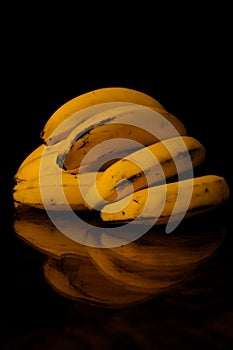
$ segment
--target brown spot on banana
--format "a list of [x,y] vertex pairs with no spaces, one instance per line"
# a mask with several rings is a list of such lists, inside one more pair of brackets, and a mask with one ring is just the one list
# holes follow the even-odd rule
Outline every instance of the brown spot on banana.
[[[104,200],[111,201],[118,200],[130,194],[133,186],[133,190],[136,191],[155,185],[164,183],[164,180],[185,172],[190,171],[195,167],[199,166],[205,160],[205,149],[201,143],[193,137],[187,136],[176,137],[161,141],[140,150],[133,152],[127,157],[119,160],[107,168],[96,184],[99,194]],[[100,198],[93,198],[93,192],[91,187],[86,199],[91,198],[93,204],[99,206],[103,205]],[[169,149],[172,149],[173,154],[170,153]]]
[[[173,213],[179,189],[179,182],[170,183],[163,185],[154,186],[149,188],[143,189],[134,193],[132,199],[126,207],[123,206],[124,202],[127,203],[127,197],[115,202],[105,205],[101,211],[101,217],[104,221],[113,222],[120,222],[135,220],[135,223],[146,222],[150,222],[153,217],[153,213],[158,205],[160,205],[160,198],[162,191],[166,190],[166,199],[160,215],[157,219],[156,224],[165,224],[171,219],[176,221],[180,214],[185,214],[185,218],[200,214],[218,207],[228,200],[230,193],[229,187],[226,181],[223,177],[216,175],[205,175],[191,179],[188,179],[180,181],[184,187],[189,186],[192,181],[193,187],[191,199],[188,208],[182,208],[182,202],[180,205],[178,210],[177,207]],[[153,196],[154,200],[152,207],[146,208],[146,211],[141,218],[140,215],[146,204],[148,193],[149,191],[151,196]],[[122,211],[124,211],[124,215],[122,215]]]

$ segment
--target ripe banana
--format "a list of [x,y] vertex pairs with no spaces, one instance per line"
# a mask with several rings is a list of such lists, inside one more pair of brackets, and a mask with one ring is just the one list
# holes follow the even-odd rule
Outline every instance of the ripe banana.
[[[135,191],[163,182],[164,179],[170,178],[178,173],[184,173],[201,164],[205,158],[205,148],[199,141],[192,137],[188,136],[170,138],[156,143],[134,152],[116,162],[108,167],[98,179],[97,183],[91,186],[85,198],[87,203],[91,203],[91,208],[99,208],[105,204],[101,199],[108,201],[118,200],[130,194],[132,184]],[[95,196],[95,186],[100,196]]]
[[[61,183],[54,183],[54,177],[57,173],[57,166],[54,158],[57,154],[56,150],[56,146],[53,146],[48,149],[45,145],[40,145],[23,161],[14,177],[13,198],[15,205],[21,204],[40,209],[44,209],[46,204],[46,209],[57,210],[62,210],[65,208],[65,204],[61,199],[56,202],[56,193],[58,188],[62,188],[68,202],[73,210],[86,210],[87,208],[82,196],[78,183],[79,178],[77,174],[72,174],[66,171],[61,170],[58,169],[61,173]],[[82,186],[85,191],[85,186],[89,186],[91,173],[85,173],[79,175],[82,180]],[[41,192],[43,186],[49,195],[50,196],[42,199]],[[42,172],[40,174],[40,168],[42,157],[44,157]],[[101,171],[97,173],[97,178],[101,175]],[[44,154],[45,147],[48,151]]]
[[[58,153],[57,162],[60,167],[69,170],[79,168],[81,164],[86,166],[88,171],[96,170],[96,162],[100,161],[103,165],[111,155],[111,159],[118,159],[138,149],[168,138],[180,135],[187,135],[186,128],[180,120],[166,111],[157,112],[156,109],[130,103],[126,103],[105,111],[95,114],[82,123],[76,128],[71,127],[72,131]],[[91,157],[89,156],[88,160],[84,158],[93,148],[98,145]],[[103,142],[108,140],[110,141],[107,146]],[[118,139],[117,147],[113,139]]]
[[[230,193],[228,185],[223,177],[216,175],[204,175],[202,176],[187,179],[177,182],[173,182],[140,190],[134,193],[130,200],[127,196],[120,200],[106,205],[102,208],[100,214],[103,221],[116,223],[121,222],[125,222],[133,220],[132,223],[137,223],[150,224],[151,220],[154,222],[155,212],[161,205],[165,193],[165,202],[160,215],[157,218],[156,224],[166,224],[170,220],[176,221],[180,216],[184,214],[184,218],[190,217],[214,209],[225,202],[229,197]],[[175,206],[180,184],[184,191],[192,186],[192,196],[188,208],[182,208],[183,203],[179,203],[179,207]],[[153,206],[145,206],[147,201],[148,193],[154,201]],[[147,208],[140,217],[140,215],[144,207]],[[140,220],[136,220],[138,216]]]
[[[78,170],[74,169],[74,171],[64,171],[58,168],[56,161],[57,154],[59,145],[47,146],[41,144],[28,155],[23,161],[20,165],[14,177],[14,182],[17,183],[21,181],[28,181],[38,177],[40,172],[46,175],[50,174],[51,175],[56,173],[59,171],[68,173],[77,174]],[[43,169],[40,169],[42,157],[44,157],[43,165]]]
[[[15,183],[17,183],[21,181],[26,181],[30,180],[34,178],[38,178],[40,169],[41,158],[46,147],[44,144],[40,145],[29,154],[23,161],[20,165],[15,175],[14,174],[14,179]],[[57,166],[56,168],[56,163],[51,160],[53,160],[53,156],[57,154],[55,146],[54,148],[50,148],[51,152],[50,153],[48,146],[47,148],[47,152],[43,155],[47,158],[45,172],[49,174],[55,173]]]
[[[24,181],[18,181],[13,188],[13,198],[16,203],[18,203],[33,207],[38,209],[57,210],[61,211],[67,208],[63,198],[59,198],[61,197],[56,195],[61,188],[68,203],[73,210],[86,210],[88,209],[82,195],[78,182],[78,175],[63,172],[61,178],[61,183],[54,183],[54,174],[52,173],[43,176],[43,182],[41,182],[41,178],[38,176],[28,180]],[[82,187],[86,192],[91,183],[90,177],[93,174],[89,173],[83,173],[85,174],[79,175],[82,179]],[[48,195],[44,196],[42,201],[41,189],[45,194],[45,191]],[[96,177],[101,176],[101,172],[98,172]]]
[[[183,123],[169,112],[155,99],[139,91],[118,87],[94,90],[76,97],[63,105],[50,117],[41,133],[43,144],[39,146],[25,158],[14,177],[13,197],[18,216],[14,223],[15,232],[24,240],[49,256],[44,268],[44,273],[50,285],[63,294],[74,299],[105,305],[117,306],[143,300],[183,280],[193,272],[198,262],[209,256],[221,243],[223,235],[218,232],[201,240],[203,249],[200,249],[196,235],[159,235],[154,224],[162,225],[172,221],[179,221],[180,217],[188,218],[213,210],[225,202],[230,196],[229,188],[224,178],[217,175],[206,175],[188,178],[164,184],[164,180],[187,172],[202,163],[205,158],[205,149],[199,141],[189,136]],[[82,235],[86,235],[104,249],[82,245],[64,235],[52,224],[43,209],[54,211],[62,211],[67,209],[67,203],[82,216],[87,214],[87,221],[92,224],[93,230],[85,231],[85,227],[77,230]],[[130,244],[127,239],[124,246],[124,232],[131,234],[124,225],[129,223],[149,225],[149,232]],[[106,229],[112,224],[124,226],[123,237],[112,237]],[[180,188],[186,193],[192,189],[190,202],[177,202]],[[119,238],[119,247],[109,249],[109,240],[114,239],[115,243]],[[102,231],[97,236],[95,226],[100,226]],[[59,212],[61,224],[67,224]],[[58,171],[61,175],[59,184],[57,181]],[[57,196],[62,191],[66,198]],[[93,207],[101,210],[97,214]],[[20,209],[26,211],[26,218]],[[149,116],[154,117],[148,124]],[[131,225],[131,229],[135,231],[135,226]],[[88,195],[83,198],[83,191]],[[100,193],[97,197],[95,189]],[[31,208],[41,209],[31,211]],[[92,174],[96,175],[95,182]]]
[[[155,209],[160,205],[166,191],[164,207],[157,219],[157,224],[167,223],[170,219],[175,220],[185,211],[185,217],[192,216],[214,208],[229,198],[229,189],[225,180],[219,176],[213,175],[207,175],[171,183],[163,184],[164,179],[170,179],[175,175],[185,172],[201,164],[205,157],[205,149],[201,143],[192,137],[188,136],[185,126],[179,119],[167,112],[163,106],[153,98],[136,90],[117,87],[95,90],[79,96],[67,102],[56,111],[47,122],[41,135],[44,143],[36,148],[22,163],[14,177],[15,183],[13,190],[13,197],[16,204],[23,204],[40,209],[65,210],[67,202],[72,209],[84,211],[95,208],[101,209],[100,216],[104,222],[126,222],[134,220],[143,210],[143,216],[138,220],[148,223],[155,217]],[[193,180],[193,193],[188,209],[176,204],[180,185],[189,187]],[[145,207],[148,195],[154,196],[154,204]],[[60,128],[60,133],[53,135],[53,131],[63,124],[63,120],[67,122],[65,129]],[[61,175],[60,183],[53,180],[59,171]],[[65,194],[66,200],[55,195],[57,191]],[[147,125],[147,117],[152,117],[151,124]],[[46,192],[48,196],[42,200],[42,194]],[[96,183],[92,175],[97,172]],[[134,192],[130,198],[132,183]],[[88,195],[83,199],[83,191]],[[71,118],[78,115],[81,119]],[[105,201],[114,201],[107,205]],[[100,196],[96,196],[96,188]],[[119,141],[116,146],[114,140]],[[43,165],[41,169],[41,160]]]
[[111,102],[128,102],[156,108],[157,111],[165,110],[163,106],[156,100],[150,96],[142,92],[133,89],[121,87],[108,87],[94,90],[80,95],[70,100],[57,109],[48,120],[45,125],[41,133],[41,137],[44,143],[46,143],[49,141],[53,143],[57,142],[57,139],[49,140],[51,135],[62,122],[74,114],[88,107]]
[[[88,172],[79,175],[71,173],[58,168],[56,161],[58,145],[51,146],[40,145],[26,157],[20,166],[14,177],[14,184],[12,192],[14,203],[22,204],[40,209],[45,209],[58,210],[62,210],[66,207],[63,199],[56,196],[57,190],[61,188],[65,194],[67,202],[68,202],[73,210],[88,210],[78,184],[80,178],[82,178],[82,188],[87,191],[92,181],[92,173]],[[58,173],[58,170],[61,174],[61,181],[56,184],[55,177]],[[50,195],[45,197],[42,200],[41,189]],[[40,169],[42,157],[43,157],[43,168]],[[96,178],[98,178],[102,173],[98,171]]]

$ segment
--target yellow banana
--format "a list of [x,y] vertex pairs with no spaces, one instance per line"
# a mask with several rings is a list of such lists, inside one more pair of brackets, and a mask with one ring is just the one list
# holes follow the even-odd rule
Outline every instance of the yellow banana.
[[[68,202],[74,210],[87,210],[87,208],[78,184],[79,179],[77,174],[73,174],[58,168],[56,163],[57,151],[57,145],[51,146],[40,145],[32,152],[25,159],[20,166],[14,177],[14,184],[12,193],[15,203],[22,204],[40,209],[45,209],[58,210],[63,210],[65,206],[64,200],[56,196],[57,190],[62,189]],[[90,186],[92,173],[85,172],[85,173],[79,175],[82,180],[82,187],[84,190]],[[43,201],[41,194],[41,189],[50,195],[43,196]],[[59,181],[57,174],[61,173],[61,181]],[[40,169],[42,158],[43,156],[43,168]],[[103,173],[99,172],[98,171],[97,178]],[[46,154],[42,153],[46,150]]]
[[[111,156],[111,159],[118,159],[138,149],[168,138],[180,135],[187,135],[186,128],[180,120],[166,111],[162,111],[158,114],[155,109],[129,103],[126,103],[94,115],[81,124],[76,128],[72,128],[71,132],[58,153],[57,162],[60,167],[69,170],[79,168],[81,163],[85,165],[88,171],[96,170],[96,164],[99,160],[103,165]],[[84,158],[94,146],[99,146],[89,158]],[[110,141],[107,145],[103,142],[108,140]]]
[[56,173],[59,171],[69,173],[73,173],[77,174],[79,170],[69,171],[64,171],[58,168],[56,161],[57,154],[59,145],[47,146],[41,144],[28,155],[23,161],[20,165],[14,177],[14,181],[17,183],[21,181],[28,181],[39,177],[40,168],[42,157],[44,157],[43,168],[42,172],[46,175],[50,174],[51,175]]
[[[65,120],[74,114],[88,107],[106,103],[115,102],[128,102],[156,108],[158,111],[165,110],[163,106],[154,98],[140,91],[128,88],[122,87],[108,87],[94,90],[80,95],[68,101],[55,111],[46,123],[41,133],[41,137],[45,144],[48,142],[50,137],[56,128]],[[52,142],[57,142],[57,140],[53,140]]]
[[[66,210],[66,204],[63,198],[58,195],[57,194],[59,190],[62,190],[65,196],[68,203],[73,210],[86,210],[88,209],[81,193],[78,179],[79,181],[78,175],[63,172],[61,178],[61,183],[54,182],[54,175],[53,173],[45,175],[41,179],[38,174],[38,176],[28,180],[24,181],[18,181],[13,188],[13,198],[15,202],[36,208],[40,209],[55,210]],[[86,173],[79,175],[82,179],[82,187],[86,192],[89,187],[91,183],[90,180],[91,173]],[[41,190],[49,195],[43,196],[43,201],[42,199]],[[96,177],[101,176],[101,173],[99,172]]]
[[45,149],[45,145],[43,144],[41,144],[38,146],[29,153],[25,158],[20,165],[18,169],[19,172],[31,162],[33,162],[37,159],[40,158]]
[[[216,175],[205,175],[188,179],[177,182],[173,182],[144,189],[134,192],[131,199],[127,196],[120,200],[106,205],[101,209],[101,217],[103,221],[114,222],[125,222],[136,219],[133,223],[151,223],[151,217],[154,223],[155,213],[158,207],[161,207],[161,203],[164,205],[160,214],[157,218],[156,224],[166,224],[170,220],[176,221],[183,213],[185,218],[200,214],[213,209],[223,204],[229,197],[230,193],[228,185],[226,181],[223,177]],[[179,207],[175,206],[178,194],[180,184],[182,187],[182,191],[189,190],[192,185],[192,196],[187,209],[185,200],[184,202],[184,208],[180,202]],[[153,205],[147,205],[144,214],[142,211],[147,203],[148,193],[152,199],[153,197]],[[164,195],[165,193],[165,202],[163,202]],[[137,217],[141,217],[138,222]]]
[[[97,183],[92,186],[85,197],[88,203],[92,203],[92,207],[100,207],[104,203],[101,198],[108,201],[118,200],[130,194],[132,184],[134,192],[155,184],[162,183],[163,180],[184,172],[191,170],[202,163],[205,157],[205,148],[199,141],[192,137],[187,136],[175,137],[161,141],[132,153],[109,166],[98,179]],[[94,187],[96,187],[100,195],[95,197]]]
[[[34,178],[38,178],[39,175],[41,159],[44,151],[45,151],[46,146],[42,144],[43,145],[40,145],[29,154],[23,161],[19,167],[14,177],[15,182],[26,181],[30,180]],[[48,152],[49,148],[48,147],[46,153],[44,156],[50,160],[47,162],[45,171],[49,174],[55,173],[57,167],[55,162],[52,162],[53,156],[57,154],[55,147],[51,148],[51,152]]]

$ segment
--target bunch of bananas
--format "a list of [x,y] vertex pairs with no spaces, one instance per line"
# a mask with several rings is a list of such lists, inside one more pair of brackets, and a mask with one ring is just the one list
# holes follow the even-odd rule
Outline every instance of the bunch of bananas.
[[[49,118],[41,133],[41,143],[20,165],[14,177],[13,197],[15,206],[24,205],[38,209],[65,210],[64,198],[73,211],[87,211],[91,213],[97,209],[101,222],[120,224],[135,221],[139,217],[142,222],[150,222],[154,216],[157,216],[156,224],[165,224],[172,218],[176,221],[181,215],[185,218],[200,214],[216,208],[228,200],[230,193],[228,184],[222,176],[211,174],[193,177],[192,170],[204,162],[206,153],[205,148],[198,140],[188,134],[185,125],[176,117],[170,113],[154,98],[142,92],[127,88],[118,87],[102,88],[82,94],[65,103]],[[182,204],[182,200],[178,201],[180,188],[184,196],[189,192],[190,185],[192,189],[187,207]],[[154,124],[147,125],[147,117],[154,116]],[[55,180],[59,169],[61,180],[58,184]],[[151,204],[143,211],[149,196]],[[57,190],[64,192],[64,197],[56,195]],[[157,209],[163,204],[159,214]]]

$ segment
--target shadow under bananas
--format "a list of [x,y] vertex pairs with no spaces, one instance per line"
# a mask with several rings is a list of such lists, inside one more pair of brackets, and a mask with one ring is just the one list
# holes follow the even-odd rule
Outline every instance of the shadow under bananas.
[[[130,243],[112,248],[96,248],[80,244],[68,238],[55,227],[44,211],[21,205],[15,208],[14,228],[16,235],[34,248],[44,253],[46,258],[43,267],[44,278],[52,288],[66,298],[103,307],[117,308],[145,302],[172,290],[181,291],[186,281],[200,277],[200,266],[204,265],[220,248],[228,233],[226,223],[219,218],[224,214],[224,207],[219,210],[193,218],[186,219],[170,234],[165,234],[165,228],[161,225],[156,225],[140,238]],[[102,234],[96,238],[94,228],[91,234],[92,241],[101,239],[102,245],[109,242],[111,237],[107,235],[103,226]],[[92,215],[92,225],[101,226],[98,218]]]

